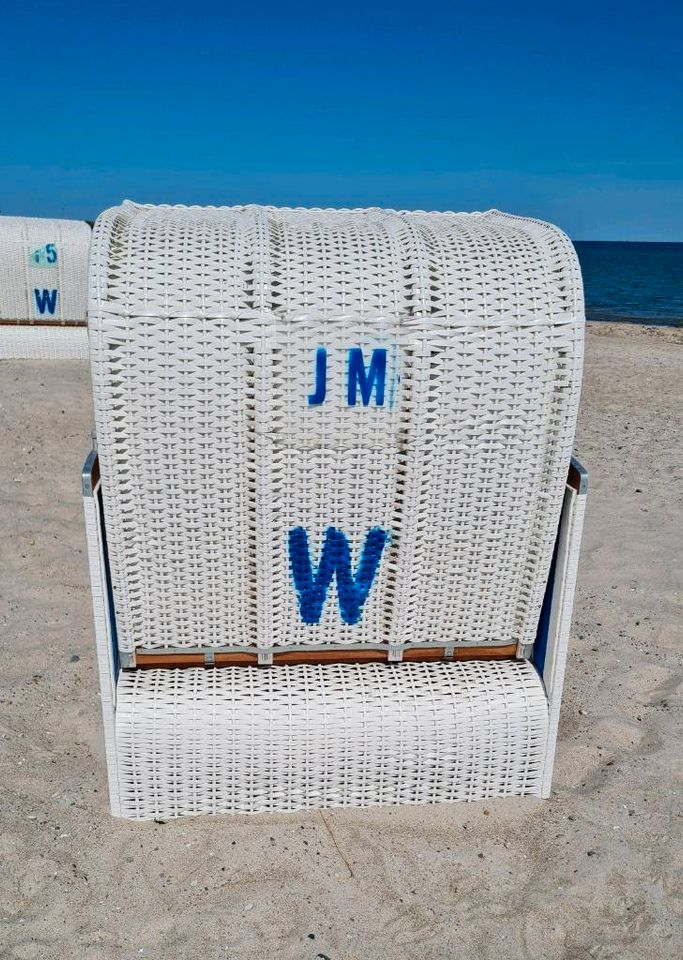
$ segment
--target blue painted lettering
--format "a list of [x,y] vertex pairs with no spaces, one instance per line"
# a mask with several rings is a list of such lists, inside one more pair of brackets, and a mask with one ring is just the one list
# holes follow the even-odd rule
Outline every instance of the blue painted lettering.
[[369,371],[366,370],[362,348],[357,347],[349,349],[348,358],[348,403],[351,407],[356,405],[358,388],[360,391],[362,404],[366,407],[369,405],[373,391],[376,390],[376,406],[382,406],[384,402],[387,360],[387,348],[373,348]]
[[54,289],[50,290],[44,289],[42,291],[36,288],[34,294],[37,308],[40,314],[44,315],[46,311],[52,316],[55,312],[57,302],[58,290]]
[[308,404],[312,406],[321,404],[325,401],[326,391],[327,363],[327,350],[323,347],[318,347],[316,351],[315,370],[315,389],[313,393],[308,395]]
[[53,267],[57,264],[58,258],[58,251],[56,243],[49,243],[34,251],[30,256],[30,264],[42,267]]
[[343,622],[349,626],[359,622],[364,604],[368,596],[375,578],[385,546],[389,539],[389,532],[377,527],[370,529],[365,540],[355,575],[351,568],[351,552],[346,534],[334,527],[327,527],[318,567],[314,572],[309,550],[308,535],[302,527],[294,527],[289,534],[289,560],[301,617],[305,624],[314,625],[319,623],[330,586],[335,574],[340,614]]

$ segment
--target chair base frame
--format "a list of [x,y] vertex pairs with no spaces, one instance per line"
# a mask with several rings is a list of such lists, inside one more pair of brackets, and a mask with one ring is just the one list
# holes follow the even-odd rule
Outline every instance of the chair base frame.
[[83,490],[111,814],[137,820],[203,813],[281,811],[321,807],[484,799],[497,796],[532,795],[547,798],[550,793],[587,488],[587,474],[576,459],[572,459],[536,642],[529,648],[435,648],[382,650],[381,645],[340,651],[289,650],[282,666],[268,666],[282,654],[270,652],[259,655],[247,649],[154,653],[125,658],[118,652],[97,452],[92,450],[83,467]]
[[70,359],[87,360],[89,356],[87,325],[83,322],[57,322],[49,323],[4,321],[0,319],[0,360],[19,360],[23,359],[44,360]]

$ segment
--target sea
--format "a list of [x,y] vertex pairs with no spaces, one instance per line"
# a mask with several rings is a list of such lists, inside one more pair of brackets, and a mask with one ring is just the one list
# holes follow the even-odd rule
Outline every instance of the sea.
[[624,321],[643,324],[683,326],[683,243],[642,242],[574,241],[583,274],[587,319],[598,321]]

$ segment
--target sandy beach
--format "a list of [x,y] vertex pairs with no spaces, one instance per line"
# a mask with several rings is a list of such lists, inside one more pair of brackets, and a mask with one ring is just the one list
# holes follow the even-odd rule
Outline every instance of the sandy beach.
[[138,825],[109,817],[80,489],[80,469],[90,443],[92,416],[88,364],[76,361],[0,362],[0,554],[0,959],[5,960],[156,958],[169,960],[430,960],[524,958],[531,960],[673,960],[683,955],[683,855],[680,699],[683,583],[683,330],[604,324],[589,326],[577,453],[590,471],[590,490],[552,799],[249,817],[222,817]]

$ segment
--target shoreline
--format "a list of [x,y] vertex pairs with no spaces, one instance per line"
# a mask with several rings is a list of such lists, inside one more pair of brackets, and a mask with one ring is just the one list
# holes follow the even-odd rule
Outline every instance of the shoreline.
[[619,336],[627,338],[651,338],[678,344],[683,344],[683,327],[654,324],[635,323],[627,321],[592,321],[586,321],[586,335],[602,337],[609,336]]
[[644,326],[667,327],[674,329],[683,329],[683,317],[675,318],[675,323],[668,320],[659,320],[652,318],[611,316],[603,318],[587,316],[586,323],[605,323],[628,324],[638,326]]

